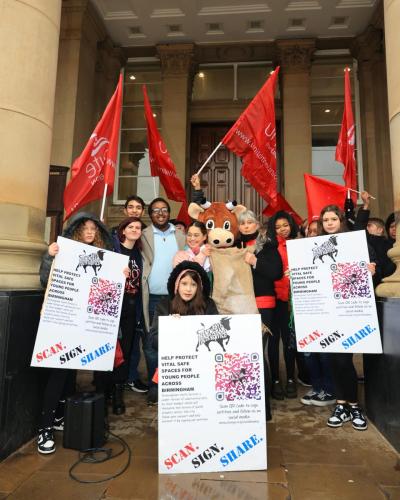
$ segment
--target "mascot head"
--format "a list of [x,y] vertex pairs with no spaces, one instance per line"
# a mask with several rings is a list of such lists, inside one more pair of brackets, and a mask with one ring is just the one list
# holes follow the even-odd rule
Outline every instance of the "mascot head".
[[238,205],[235,201],[226,203],[218,202],[211,203],[205,200],[201,205],[194,203],[189,204],[188,212],[191,217],[204,223],[208,232],[208,243],[216,248],[224,248],[233,246],[235,240],[238,236],[238,216],[247,209],[242,205]]

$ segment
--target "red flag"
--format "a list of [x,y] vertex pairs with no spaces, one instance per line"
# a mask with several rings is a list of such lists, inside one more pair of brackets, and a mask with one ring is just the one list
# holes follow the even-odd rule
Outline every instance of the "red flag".
[[346,187],[321,178],[313,176],[308,174],[304,174],[305,186],[307,202],[308,216],[308,223],[319,218],[322,208],[328,205],[336,205],[342,209],[343,209],[344,201],[346,197],[347,191]]
[[71,178],[64,191],[65,221],[78,209],[91,201],[102,198],[107,183],[107,195],[111,194],[114,188],[115,168],[117,158],[122,100],[122,75],[120,75],[118,85],[93,133],[80,156],[74,161],[71,171]]
[[188,207],[185,190],[177,174],[175,166],[172,161],[162,138],[158,130],[147,94],[146,86],[143,84],[144,107],[147,126],[147,140],[148,144],[151,173],[152,176],[158,176],[169,200],[184,202],[178,215],[178,219],[183,221],[188,224],[191,220],[187,212]]
[[294,211],[294,210],[287,201],[281,194],[282,193],[277,193],[277,199],[275,204],[270,204],[264,209],[262,213],[268,217],[272,216],[276,212],[281,210],[285,211],[291,215],[296,223],[296,224],[301,225],[303,220],[298,213]]
[[277,67],[241,115],[222,140],[223,144],[242,159],[243,163],[241,173],[263,198],[269,203],[275,203],[277,196],[276,153],[276,135],[275,118],[274,95],[279,67]]
[[[346,67],[345,74],[345,78],[344,83],[345,93],[344,109],[341,128],[336,149],[335,160],[343,164],[344,168],[343,178],[345,182],[345,186],[351,189],[357,190],[357,173],[355,155],[355,128],[352,107],[350,78],[349,74],[350,70]],[[356,194],[352,192],[352,196],[354,203],[356,200]]]

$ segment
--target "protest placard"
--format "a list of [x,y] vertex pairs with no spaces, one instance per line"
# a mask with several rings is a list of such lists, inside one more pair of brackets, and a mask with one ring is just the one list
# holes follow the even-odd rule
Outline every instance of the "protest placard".
[[57,241],[59,245],[59,251],[55,258],[45,297],[31,363],[31,366],[108,371],[113,369],[116,342],[125,284],[123,269],[127,267],[128,257],[65,238],[59,237]]
[[263,362],[261,324],[260,315],[235,315],[231,316],[213,316],[159,317],[159,472],[167,474],[224,471],[265,470],[267,465]]
[[381,353],[382,349],[371,273],[368,269],[369,258],[365,232],[361,230],[288,241],[287,245],[291,283],[291,287],[297,346],[298,352],[337,352],[360,353]]

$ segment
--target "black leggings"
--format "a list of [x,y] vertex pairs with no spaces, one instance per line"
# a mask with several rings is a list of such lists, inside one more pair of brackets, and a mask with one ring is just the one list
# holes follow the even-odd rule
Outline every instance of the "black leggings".
[[274,312],[272,334],[268,341],[268,354],[271,372],[272,380],[277,382],[279,379],[279,343],[281,337],[283,342],[285,365],[286,365],[287,379],[294,379],[295,359],[296,349],[295,342],[292,342],[292,333],[291,333],[288,325],[290,317],[289,312],[288,302],[277,300]]
[[341,400],[349,402],[357,402],[358,397],[357,394],[357,374],[353,362],[353,354],[347,353],[332,353],[334,354],[329,354],[331,367],[332,377],[337,400]]
[[118,338],[123,355],[124,361],[121,365],[117,367],[111,372],[101,372],[99,371],[94,373],[94,378],[97,392],[110,393],[114,384],[122,384],[127,381],[129,372],[129,365],[136,326],[136,312],[135,297],[133,296],[125,295],[121,313],[120,322],[121,338]]
[[42,411],[39,424],[39,428],[52,427],[54,423],[57,409],[59,408],[60,412],[59,416],[63,416],[64,409],[63,404],[60,408],[60,400],[64,400],[68,397],[74,394],[76,382],[76,370],[52,368],[53,369],[45,369],[50,371],[44,393]]

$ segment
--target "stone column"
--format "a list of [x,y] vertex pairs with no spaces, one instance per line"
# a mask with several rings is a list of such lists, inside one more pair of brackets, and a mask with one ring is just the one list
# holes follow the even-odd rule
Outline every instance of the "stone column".
[[390,134],[391,154],[394,206],[396,225],[396,242],[394,246],[388,254],[396,264],[397,268],[395,272],[392,276],[385,278],[383,283],[377,287],[376,293],[382,297],[400,297],[400,68],[399,64],[400,44],[400,0],[384,0],[385,39],[386,55],[388,98]]
[[[356,38],[352,48],[352,53],[358,61],[358,73],[360,96],[360,107],[362,142],[364,186],[376,199],[372,201],[371,210],[374,216],[379,216],[384,219],[393,209],[392,182],[392,176],[390,156],[390,145],[388,121],[388,110],[386,70],[383,41],[383,30],[378,26],[370,24],[363,34]],[[383,23],[383,19],[377,21]]]
[[[162,98],[162,122],[161,120],[162,135],[172,159],[176,167],[178,175],[185,186],[186,175],[188,132],[188,108],[189,92],[194,52],[194,48],[193,44],[175,44],[173,45],[158,45],[157,50],[161,62],[163,83]],[[181,203],[172,203],[175,212],[179,211]]]
[[0,67],[3,71],[0,91],[0,287],[4,289],[39,288],[38,271],[41,256],[46,247],[43,240],[46,212],[48,181],[53,123],[53,114],[60,26],[61,0],[26,0],[19,2],[12,0],[2,0],[0,8]]
[[311,58],[315,48],[315,40],[304,39],[300,40],[277,40],[278,57],[281,65],[281,86],[283,113],[283,155],[284,195],[288,201],[298,213],[305,217],[307,213],[304,186],[304,173],[311,173],[312,161],[312,143],[310,94],[311,90],[310,77]]

